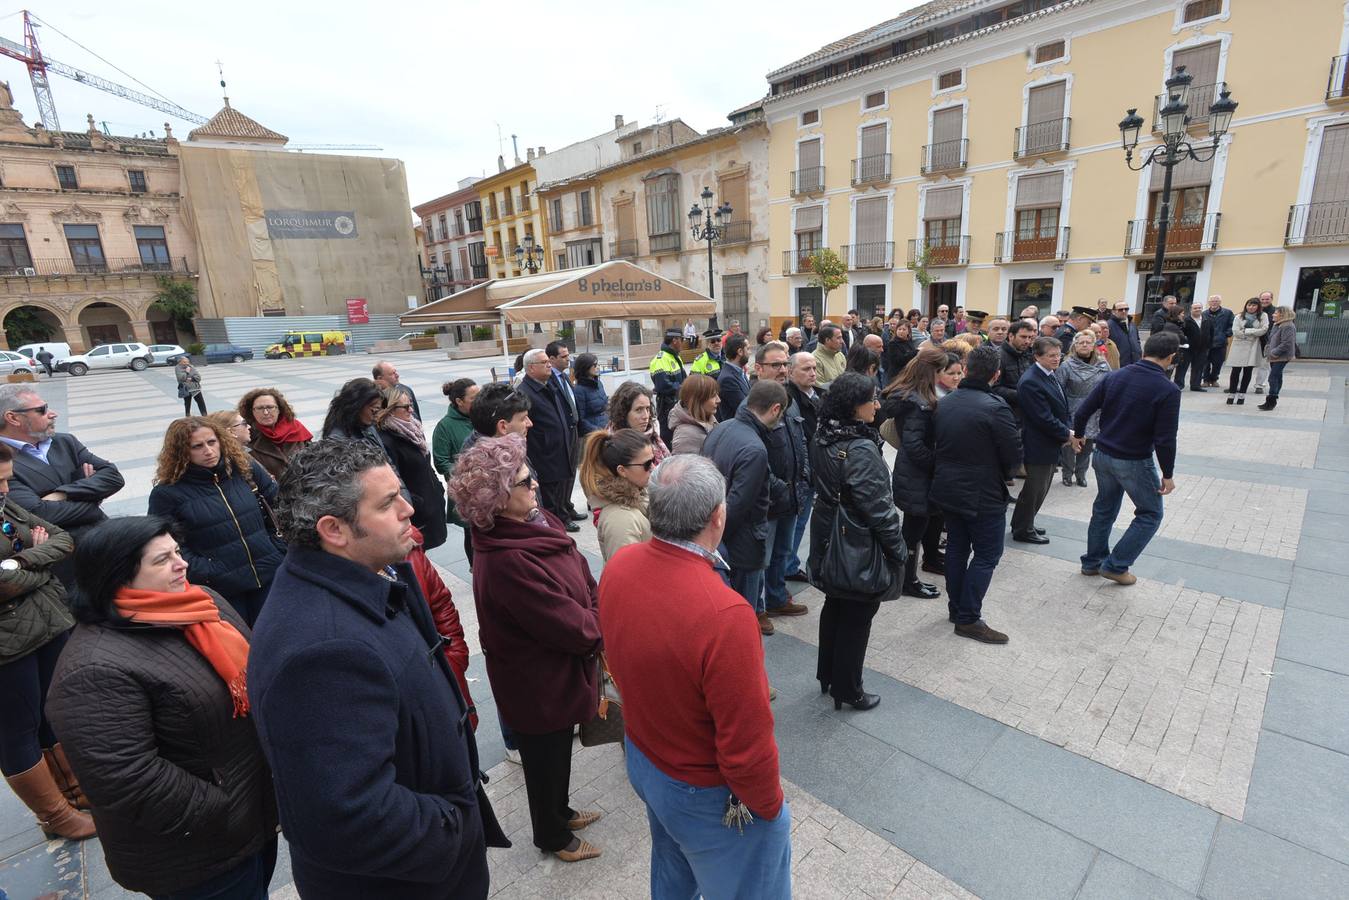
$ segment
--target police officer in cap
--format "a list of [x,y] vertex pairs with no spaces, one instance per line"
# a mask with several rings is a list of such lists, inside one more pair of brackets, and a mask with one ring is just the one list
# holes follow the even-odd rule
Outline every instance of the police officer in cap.
[[966,310],[966,318],[970,323],[967,329],[966,333],[972,333],[978,335],[984,343],[988,343],[988,337],[983,331],[984,323],[989,314],[980,310]]
[[668,421],[669,413],[678,402],[678,393],[687,375],[679,352],[683,349],[683,332],[677,328],[666,329],[662,346],[648,366],[656,401],[657,421],[662,440],[669,446],[672,442],[672,434]]
[[1073,306],[1067,322],[1061,326],[1055,334],[1061,345],[1064,357],[1068,356],[1074,338],[1077,332],[1090,326],[1096,316],[1096,311],[1093,307],[1079,306]]
[[717,377],[723,363],[722,344],[723,332],[719,329],[712,328],[702,333],[705,345],[705,349],[690,366],[691,373],[703,374],[713,378]]

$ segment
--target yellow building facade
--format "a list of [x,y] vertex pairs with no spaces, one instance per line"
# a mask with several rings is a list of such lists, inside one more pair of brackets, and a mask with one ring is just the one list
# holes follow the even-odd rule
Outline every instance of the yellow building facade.
[[514,251],[516,247],[524,245],[526,235],[531,236],[542,255],[537,270],[542,271],[554,268],[550,262],[539,206],[534,196],[538,177],[530,160],[481,179],[475,184],[481,203],[488,278],[507,278],[527,274],[527,270],[517,263]]
[[940,303],[1007,314],[1034,303],[1042,312],[1123,297],[1141,314],[1155,250],[1162,166],[1132,172],[1125,164],[1118,123],[1132,107],[1146,120],[1135,162],[1160,142],[1157,95],[1180,65],[1191,75],[1189,141],[1207,157],[1209,105],[1225,87],[1240,105],[1211,162],[1188,161],[1175,169],[1165,287],[1184,301],[1217,293],[1230,308],[1263,290],[1274,291],[1276,302],[1300,307],[1299,331],[1316,322],[1324,339],[1348,327],[1349,243],[1349,108],[1345,62],[1349,47],[1349,6],[1342,0],[1298,0],[1295,8],[1259,0],[937,0],[770,73],[764,111],[769,125],[770,295],[773,316],[821,315],[819,291],[808,286],[807,258],[818,247],[831,247],[849,262],[849,284],[831,295],[828,315],[916,307],[930,313]]

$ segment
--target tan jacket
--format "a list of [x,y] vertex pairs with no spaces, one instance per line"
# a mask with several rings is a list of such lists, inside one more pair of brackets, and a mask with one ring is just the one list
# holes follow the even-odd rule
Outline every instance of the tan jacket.
[[597,531],[602,556],[606,562],[621,548],[629,544],[647,541],[651,538],[650,524],[647,515],[647,496],[645,490],[639,489],[626,480],[604,472],[597,479],[598,495],[589,498],[592,507],[597,510]]
[[846,355],[841,351],[832,351],[822,345],[818,345],[813,354],[817,364],[817,386],[826,386],[842,374],[846,368]]

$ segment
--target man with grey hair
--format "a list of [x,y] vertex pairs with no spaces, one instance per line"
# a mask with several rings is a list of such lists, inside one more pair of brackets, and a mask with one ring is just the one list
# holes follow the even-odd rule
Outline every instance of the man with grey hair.
[[[124,487],[124,478],[114,464],[93,454],[73,435],[56,432],[57,415],[31,385],[19,384],[0,384],[0,440],[14,448],[14,472],[9,484],[9,499],[42,519],[68,531],[77,542],[84,531],[107,518],[100,508],[100,503]],[[65,585],[73,586],[73,564],[68,557],[53,570]]]
[[365,444],[323,441],[307,446],[292,458],[281,480],[276,511],[289,548],[252,635],[247,676],[249,698],[261,748],[270,766],[298,890],[313,897],[487,897],[489,876],[484,845],[508,846],[482,789],[477,747],[468,720],[469,709],[444,656],[431,614],[406,555],[413,548],[412,507],[401,496],[398,478],[379,449]]
[[[599,584],[600,617],[609,666],[623,693],[626,763],[630,783],[646,806],[651,834],[651,897],[750,897],[786,900],[791,896],[790,812],[781,789],[763,651],[753,612],[719,575],[727,566],[718,553],[727,524],[726,484],[716,466],[696,455],[675,455],[654,471],[647,488],[653,540],[623,547],[607,563]],[[665,586],[660,608],[652,605],[649,589],[654,582]],[[681,627],[672,632],[663,608],[677,609]]]
[[416,418],[421,422],[422,416],[416,396],[411,386],[403,383],[395,366],[388,361],[382,360],[372,366],[372,378],[382,391],[394,387],[399,388],[409,399],[413,406],[413,412]]
[[540,496],[543,506],[559,518],[568,532],[580,531],[568,509],[576,471],[574,463],[577,433],[572,421],[571,409],[553,373],[553,367],[544,349],[533,348],[524,354],[525,375],[518,389],[531,403],[529,414],[532,424],[527,435],[528,459],[538,478]]

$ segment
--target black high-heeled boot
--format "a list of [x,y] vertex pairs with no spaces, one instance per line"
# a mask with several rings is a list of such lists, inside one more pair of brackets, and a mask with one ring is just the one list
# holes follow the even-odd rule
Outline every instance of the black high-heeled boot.
[[834,703],[835,710],[841,710],[842,706],[846,703],[854,709],[858,711],[864,711],[872,709],[878,705],[880,701],[879,695],[866,693],[864,690],[858,698],[852,701],[845,701],[835,698]]

